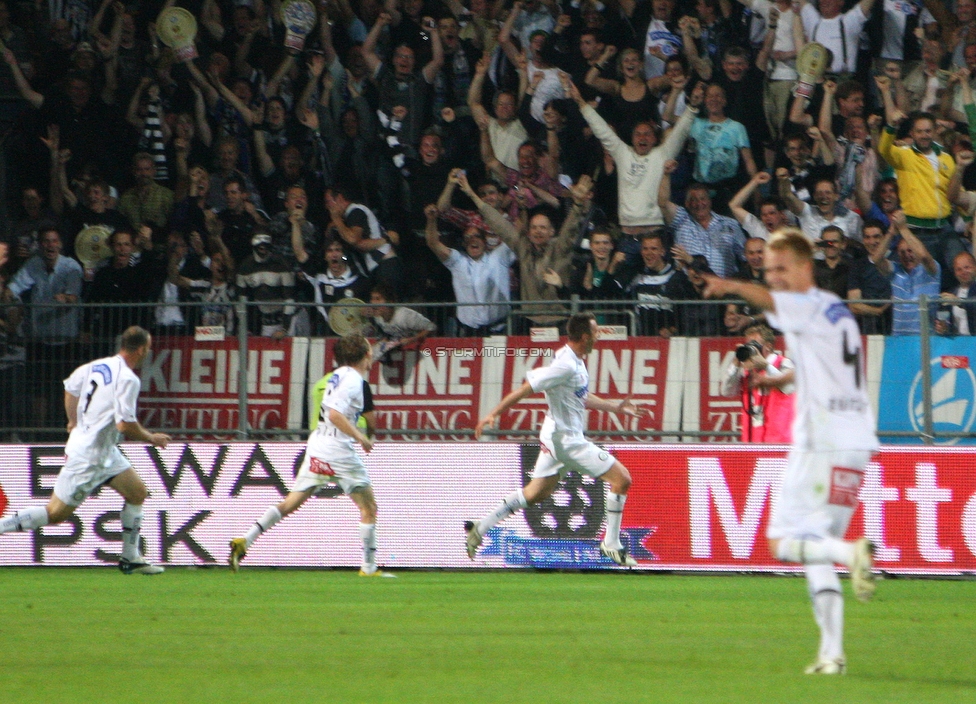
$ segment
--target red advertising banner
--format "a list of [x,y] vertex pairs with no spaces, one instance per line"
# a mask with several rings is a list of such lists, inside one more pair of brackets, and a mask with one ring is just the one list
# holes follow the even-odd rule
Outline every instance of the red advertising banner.
[[[239,427],[238,375],[240,364],[237,340],[231,338],[221,341],[196,341],[191,337],[161,338],[154,341],[153,349],[140,371],[142,385],[139,403],[139,419],[145,426],[157,429],[181,428],[197,430],[232,431]],[[260,429],[289,427],[289,401],[304,398],[305,357],[293,354],[300,341],[291,338],[277,339],[251,337],[248,341],[247,386],[247,419],[250,427]]]
[[[550,498],[508,518],[490,531],[475,561],[466,557],[462,522],[484,516],[527,480],[538,446],[509,443],[379,443],[365,459],[379,504],[379,560],[388,567],[427,567],[619,569],[599,552],[605,509],[606,488],[602,482],[571,473]],[[632,444],[609,447],[634,476],[623,516],[623,531],[640,569],[762,572],[799,570],[775,560],[768,551],[764,530],[785,462],[786,447]],[[149,558],[168,565],[225,564],[229,538],[239,535],[288,492],[304,449],[302,443],[271,443],[174,443],[162,450],[139,444],[124,444],[123,451],[150,489],[143,526]],[[879,569],[898,574],[954,574],[976,572],[976,478],[967,449],[885,448],[868,466],[849,536],[864,534],[877,545],[876,562]],[[249,552],[247,564],[255,566],[356,566],[359,560],[358,511],[337,489],[316,497],[260,539]],[[70,521],[36,531],[0,535],[0,565],[106,565],[117,561],[121,540],[119,495],[104,487],[83,503]],[[8,498],[7,512],[47,502],[64,459],[62,446],[1,445],[0,450],[0,494]]]
[[[772,498],[776,494],[786,457],[786,448],[752,447],[659,446],[653,449],[631,445],[613,447],[614,454],[628,467],[634,479],[624,514],[624,527],[637,532],[642,565],[681,569],[781,571],[786,567],[771,556],[764,536]],[[852,520],[848,536],[865,535],[877,545],[876,562],[880,569],[900,573],[949,573],[976,570],[976,476],[971,469],[971,453],[958,450],[919,448],[886,448],[869,463],[859,494],[860,504]]]

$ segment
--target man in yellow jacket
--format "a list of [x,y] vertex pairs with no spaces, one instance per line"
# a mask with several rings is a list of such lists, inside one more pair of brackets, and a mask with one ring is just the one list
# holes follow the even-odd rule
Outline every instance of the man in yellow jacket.
[[964,248],[951,223],[952,205],[947,195],[947,188],[956,167],[953,157],[934,141],[935,131],[935,117],[929,113],[918,113],[912,116],[908,135],[911,145],[895,146],[895,136],[899,125],[906,117],[895,109],[888,114],[888,122],[881,136],[878,147],[879,153],[896,172],[902,208],[906,215],[909,227],[946,271],[951,271],[951,261]]

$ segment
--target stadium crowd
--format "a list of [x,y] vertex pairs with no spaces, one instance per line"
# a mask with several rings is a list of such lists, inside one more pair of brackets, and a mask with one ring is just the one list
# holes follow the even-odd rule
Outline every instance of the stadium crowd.
[[[0,2],[0,74],[8,187],[0,303],[34,303],[27,311],[2,306],[0,328],[7,337],[26,333],[32,358],[49,358],[66,340],[141,323],[156,333],[182,334],[197,324],[234,324],[231,304],[239,297],[260,303],[247,322],[253,335],[332,334],[324,304],[379,291],[383,302],[470,304],[431,313],[442,335],[482,335],[503,330],[512,300],[534,301],[519,308],[516,329],[564,323],[572,294],[588,301],[622,301],[645,335],[739,335],[763,316],[743,305],[705,303],[703,272],[762,282],[762,249],[770,231],[795,223],[818,248],[817,282],[851,302],[864,333],[918,334],[919,306],[890,300],[944,296],[932,328],[940,334],[974,334],[972,227],[976,199],[972,144],[976,121],[976,3],[972,0],[818,0],[525,0],[316,0],[318,21],[301,50],[286,49],[278,0]],[[196,58],[181,62],[156,34],[159,11],[176,3],[197,17]],[[798,90],[797,55],[812,41],[827,49],[827,73],[808,91]],[[166,303],[153,309],[77,310],[76,303]],[[599,302],[601,323],[628,321]],[[185,301],[210,302],[205,308],[180,308]],[[108,237],[112,254],[93,245]]]

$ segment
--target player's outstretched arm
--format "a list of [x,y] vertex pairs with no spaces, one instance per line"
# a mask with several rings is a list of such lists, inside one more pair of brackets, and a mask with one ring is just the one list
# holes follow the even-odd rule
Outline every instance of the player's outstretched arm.
[[116,424],[117,429],[130,441],[145,442],[164,449],[172,439],[169,435],[162,433],[153,433],[147,430],[137,421],[121,421]]
[[646,417],[650,415],[650,410],[633,402],[630,396],[618,401],[614,401],[600,398],[592,394],[587,394],[586,409],[609,412],[627,416],[640,417]]
[[528,382],[524,382],[522,386],[509,394],[487,415],[479,421],[475,428],[475,438],[479,440],[485,427],[493,427],[499,416],[507,410],[528,396],[532,395],[533,391],[531,386]]
[[724,279],[714,275],[702,274],[706,281],[706,286],[702,296],[706,298],[722,298],[729,295],[739,297],[751,305],[760,309],[774,311],[775,303],[768,288],[749,282],[731,279]]

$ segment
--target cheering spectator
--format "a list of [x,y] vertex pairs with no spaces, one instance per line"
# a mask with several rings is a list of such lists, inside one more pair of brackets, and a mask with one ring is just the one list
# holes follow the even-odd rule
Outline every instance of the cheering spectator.
[[394,250],[390,235],[380,224],[375,214],[363,204],[353,202],[349,189],[341,187],[334,187],[326,192],[325,203],[331,217],[330,239],[340,239],[352,249],[354,262],[358,272],[373,279],[377,284],[382,284],[398,295],[406,286],[406,274],[401,261]]
[[637,300],[638,326],[639,334],[669,338],[678,332],[677,319],[673,301],[686,298],[688,293],[687,279],[669,262],[665,260],[666,251],[662,233],[658,231],[642,235],[640,241],[640,263],[636,265],[622,265],[613,276],[625,298]]
[[833,58],[829,71],[837,76],[848,77],[855,73],[859,49],[859,39],[861,31],[871,12],[875,0],[862,0],[849,11],[841,13],[844,5],[843,0],[820,0],[817,8],[807,0],[801,0],[800,15],[808,41],[821,43],[830,51]]
[[583,116],[616,164],[618,191],[618,213],[622,232],[630,238],[621,242],[620,249],[630,257],[632,263],[636,262],[640,251],[637,237],[665,224],[660,206],[652,196],[662,182],[665,163],[678,155],[689,133],[692,121],[704,96],[704,88],[697,85],[689,101],[689,108],[661,144],[656,125],[646,122],[638,123],[632,134],[632,146],[626,145],[609,127],[593,108],[585,103],[575,86],[570,84],[569,89]]
[[423,24],[430,39],[433,56],[420,72],[415,72],[415,50],[406,44],[399,44],[394,49],[391,69],[376,52],[377,43],[384,28],[392,22],[392,16],[384,11],[378,17],[363,45],[362,53],[372,79],[379,93],[379,111],[388,119],[393,119],[395,107],[406,108],[400,139],[407,156],[417,156],[416,147],[424,130],[429,122],[430,108],[430,88],[444,61],[442,42],[431,17],[424,18]]
[[[893,297],[897,300],[910,301],[906,303],[895,303],[893,307],[893,321],[891,334],[896,335],[919,335],[921,329],[919,305],[916,301],[923,294],[934,300],[939,297],[941,269],[940,265],[930,254],[922,241],[914,235],[907,223],[907,217],[902,210],[892,214],[893,227],[902,237],[896,249],[898,261],[894,262],[882,257],[874,260],[879,269],[890,278]],[[885,241],[882,250],[886,250],[889,242]]]
[[252,254],[252,238],[257,229],[263,229],[269,221],[267,215],[256,206],[251,194],[242,178],[230,177],[223,182],[225,208],[214,217],[206,216],[211,234],[219,234],[230,253],[234,258],[235,264],[239,269],[243,261]]
[[894,170],[898,181],[901,206],[909,226],[928,252],[943,266],[950,266],[955,255],[964,249],[951,224],[952,207],[947,189],[956,167],[952,156],[935,143],[935,117],[928,113],[915,114],[909,120],[908,134],[911,145],[895,146],[896,129],[906,118],[892,107],[889,100],[886,105],[886,116],[888,123],[881,137],[877,151]]
[[833,225],[839,227],[847,238],[860,241],[861,233],[861,218],[854,212],[847,209],[839,203],[839,196],[836,184],[831,177],[819,176],[812,179],[813,197],[814,205],[801,201],[793,192],[788,170],[780,167],[776,172],[780,196],[785,202],[792,213],[797,216],[804,235],[812,242],[816,242],[825,227]]
[[372,283],[369,277],[360,273],[350,266],[343,243],[338,240],[332,240],[327,243],[324,250],[324,259],[314,258],[306,251],[305,243],[298,230],[293,228],[291,232],[291,239],[295,257],[301,268],[301,273],[314,290],[314,299],[320,316],[312,316],[311,325],[313,335],[334,334],[329,324],[330,304],[339,303],[348,298],[366,300],[372,287]]
[[678,206],[671,201],[671,183],[670,176],[677,168],[677,162],[671,160],[664,165],[664,174],[659,189],[659,204],[665,220],[675,233],[675,244],[682,246],[690,255],[703,254],[713,271],[721,277],[732,276],[738,269],[743,256],[744,235],[738,224],[731,218],[719,215],[712,210],[712,203],[707,185],[694,183],[686,190],[685,207]]
[[[504,332],[508,306],[502,305],[510,300],[509,269],[516,260],[514,252],[504,243],[488,252],[485,232],[472,226],[464,231],[464,254],[448,247],[441,242],[437,227],[438,211],[436,205],[428,205],[425,211],[427,226],[425,231],[427,245],[450,272],[455,298],[459,304],[456,315],[461,336],[485,336]],[[470,189],[465,178],[461,187]]]
[[694,178],[716,192],[718,210],[725,212],[732,195],[743,185],[738,175],[743,168],[750,178],[758,171],[753,157],[749,138],[743,124],[727,117],[724,111],[727,101],[725,88],[718,84],[711,84],[706,88],[704,102],[706,115],[695,120],[691,126],[690,137],[695,143],[695,155]]
[[[864,222],[862,233],[862,242],[868,256],[851,260],[847,294],[846,298],[851,301],[849,305],[857,320],[863,334],[889,334],[891,329],[891,303],[877,303],[877,301],[889,301],[892,296],[891,280],[878,264],[879,260],[887,258],[891,237],[886,237],[887,228],[880,220],[869,219]],[[859,302],[860,299],[876,302],[870,303]]]
[[[520,232],[495,209],[469,190],[467,194],[473,200],[486,223],[516,254],[519,266],[521,298],[526,301],[554,301],[559,299],[560,284],[555,285],[546,279],[551,271],[560,282],[568,282],[573,247],[579,232],[582,208],[592,187],[592,181],[584,175],[571,189],[573,204],[557,236],[550,213],[539,210],[529,218],[526,231]],[[565,322],[568,311],[562,304],[542,304],[531,306],[522,306],[521,310],[526,320],[518,322],[523,328],[526,323],[533,325],[548,325]]]
[[749,237],[767,240],[770,234],[788,225],[785,206],[781,198],[775,197],[764,198],[760,204],[758,218],[744,208],[744,204],[753,194],[758,187],[770,183],[771,177],[767,172],[757,172],[750,180],[732,199],[729,203],[729,207],[733,215],[745,231]]

